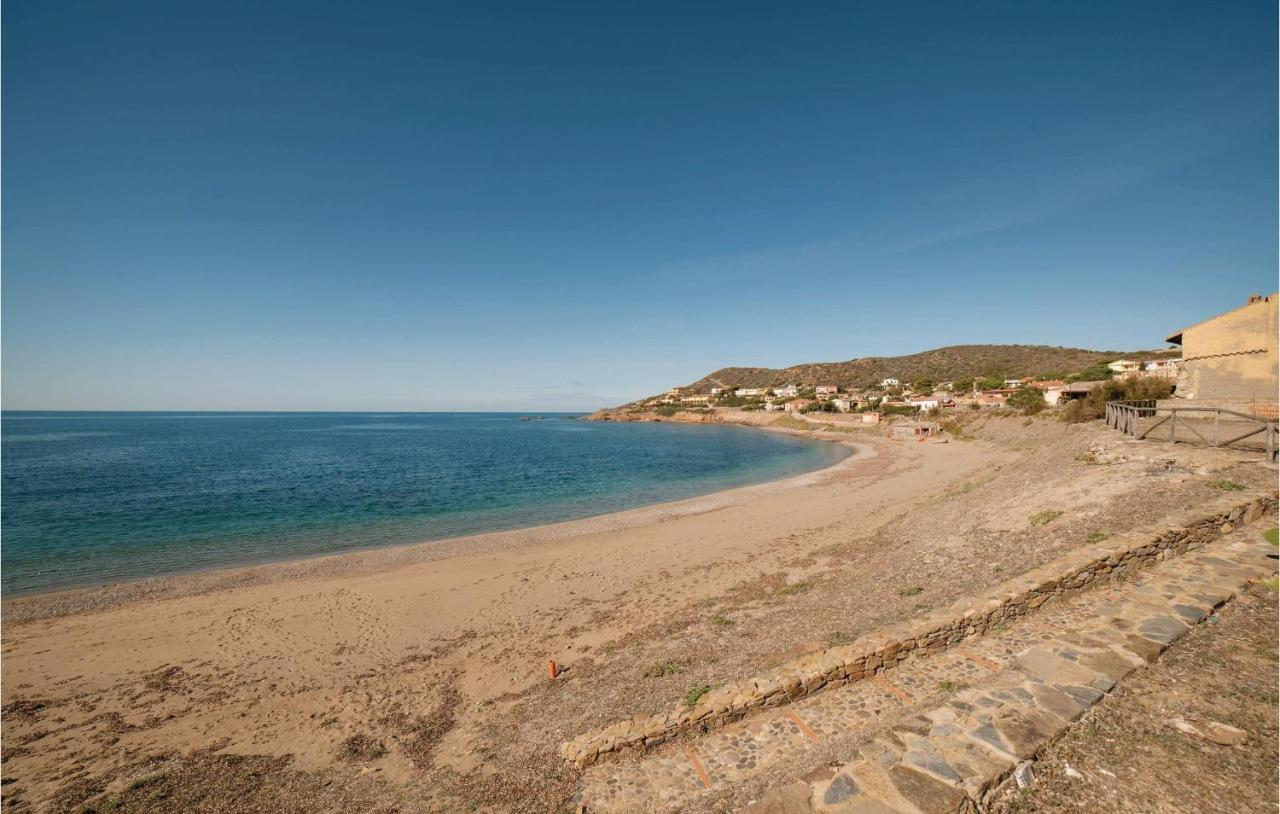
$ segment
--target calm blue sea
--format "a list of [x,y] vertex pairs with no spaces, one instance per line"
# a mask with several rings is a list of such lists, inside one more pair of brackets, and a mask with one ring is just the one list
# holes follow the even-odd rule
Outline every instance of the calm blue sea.
[[559,414],[525,422],[518,414],[45,413],[6,411],[0,417],[2,456],[2,588],[10,595],[510,529],[589,516],[770,480],[823,467],[847,454],[837,445],[731,427],[641,423],[594,423]]

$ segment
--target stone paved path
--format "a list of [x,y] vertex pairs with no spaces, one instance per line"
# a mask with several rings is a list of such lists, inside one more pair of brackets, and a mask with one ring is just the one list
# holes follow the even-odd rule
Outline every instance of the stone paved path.
[[758,777],[765,769],[797,775],[838,753],[845,761],[773,790],[752,807],[753,814],[788,814],[792,812],[940,812],[960,810],[1069,725],[1135,667],[1155,657],[1234,594],[1248,579],[1271,576],[1276,571],[1275,549],[1261,539],[1261,524],[1235,532],[1193,553],[1164,562],[1137,578],[1044,606],[1040,612],[996,632],[928,658],[910,660],[885,674],[814,695],[698,737],[667,745],[635,760],[599,764],[584,772],[579,799],[587,812],[674,811],[702,796]]

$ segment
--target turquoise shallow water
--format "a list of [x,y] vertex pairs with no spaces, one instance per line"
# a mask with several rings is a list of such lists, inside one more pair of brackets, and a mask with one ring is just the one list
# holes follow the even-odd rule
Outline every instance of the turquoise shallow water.
[[582,422],[562,414],[525,422],[516,414],[48,413],[5,411],[0,420],[3,471],[2,588],[11,595],[511,529],[590,516],[775,479],[827,466],[848,454],[841,446],[734,427],[667,424]]

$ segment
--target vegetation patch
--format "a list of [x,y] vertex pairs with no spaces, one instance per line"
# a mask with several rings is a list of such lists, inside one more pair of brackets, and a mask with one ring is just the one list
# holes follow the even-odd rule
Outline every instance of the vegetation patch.
[[712,624],[717,627],[729,627],[735,624],[734,620],[731,619],[722,614],[716,614],[711,619]]
[[683,697],[683,702],[688,706],[693,706],[705,695],[711,691],[712,687],[709,685],[697,685],[689,689]]
[[1106,404],[1111,401],[1124,400],[1156,400],[1168,398],[1172,391],[1172,385],[1168,380],[1160,379],[1136,378],[1121,380],[1109,380],[1110,371],[1103,367],[1101,371],[1107,371],[1107,376],[1086,370],[1086,381],[1093,377],[1108,379],[1094,386],[1088,395],[1083,398],[1071,401],[1061,413],[1062,420],[1072,423],[1077,423],[1102,418],[1105,413]]
[[644,673],[645,677],[656,678],[680,674],[683,670],[677,663],[667,661],[655,662],[648,667]]
[[1280,528],[1272,528],[1264,533],[1264,538],[1273,545],[1280,546]]
[[407,730],[408,737],[402,744],[402,748],[417,769],[428,769],[434,765],[435,749],[443,738],[454,728],[456,720],[456,711],[462,701],[460,692],[451,684],[444,693],[438,705],[427,716],[417,716]]
[[974,436],[966,433],[964,424],[960,421],[956,419],[950,419],[940,422],[939,426],[941,430],[947,433],[956,441],[971,441],[976,440]]
[[1102,532],[1095,531],[1088,534],[1085,539],[1085,542],[1089,544],[1095,544],[1101,542],[1106,539],[1108,535]]
[[808,591],[812,588],[812,583],[805,581],[799,581],[797,582],[783,586],[777,590],[777,594],[785,596],[796,595],[804,593]]
[[1224,491],[1241,491],[1245,489],[1245,486],[1233,481],[1225,479],[1218,479],[1209,482],[1208,485],[1212,488]]
[[919,586],[913,586],[898,590],[898,595],[901,597],[909,597],[919,595],[924,590]]
[[1029,522],[1035,526],[1045,526],[1061,516],[1064,512],[1057,510],[1045,510],[1034,514],[1029,517]]
[[339,759],[350,762],[364,762],[376,760],[386,755],[387,751],[383,741],[364,734],[355,734],[343,741],[339,746],[337,754]]
[[807,430],[812,430],[815,426],[806,421],[787,415],[783,415],[771,422],[769,426],[786,429]]

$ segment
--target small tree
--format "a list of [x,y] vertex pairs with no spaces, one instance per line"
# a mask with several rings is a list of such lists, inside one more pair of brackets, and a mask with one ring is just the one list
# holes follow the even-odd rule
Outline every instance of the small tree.
[[1025,416],[1037,413],[1046,408],[1046,402],[1041,391],[1030,387],[1022,387],[1010,395],[1007,400],[1008,407],[1020,410]]

